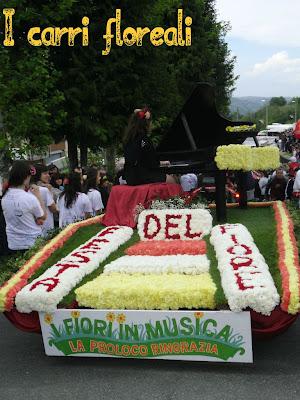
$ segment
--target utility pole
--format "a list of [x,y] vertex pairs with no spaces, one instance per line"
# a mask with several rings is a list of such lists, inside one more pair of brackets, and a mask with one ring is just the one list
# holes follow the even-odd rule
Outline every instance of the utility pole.
[[298,99],[297,97],[294,98],[296,99],[291,102],[294,103],[295,103],[295,114],[294,112],[295,118],[295,124],[297,121],[297,113]]
[[265,118],[266,130],[268,126],[269,121],[268,123],[269,118],[268,107],[268,103],[266,99],[262,100],[261,101],[266,104],[266,116]]

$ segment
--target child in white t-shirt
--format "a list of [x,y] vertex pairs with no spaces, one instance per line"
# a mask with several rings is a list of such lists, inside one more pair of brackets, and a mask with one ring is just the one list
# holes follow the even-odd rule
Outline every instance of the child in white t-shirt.
[[42,236],[47,236],[49,232],[54,229],[54,216],[53,214],[57,212],[56,204],[55,204],[52,192],[51,193],[50,177],[48,167],[44,165],[40,164],[35,164],[36,174],[32,178],[32,182],[36,183],[39,186],[41,195],[47,211],[47,217],[43,225],[42,230]]
[[87,195],[81,192],[81,178],[80,174],[76,173],[72,173],[69,177],[68,182],[64,190],[59,197],[57,201],[57,208],[59,212],[59,227],[63,227],[77,221],[82,220],[91,216],[92,212],[92,207],[89,199]]
[[98,184],[99,186],[100,178],[100,171],[95,168],[89,168],[87,172],[87,177],[85,189],[85,193],[86,193],[91,203],[92,209],[92,215],[95,216],[98,214],[100,214],[104,207],[102,200],[101,194],[97,189]]
[[42,234],[45,238],[49,232],[50,231],[54,229],[54,218],[53,213],[57,211],[57,208],[52,195],[48,188],[40,186],[39,185],[39,189],[46,208],[47,210],[47,217],[42,227]]
[[2,199],[2,208],[6,223],[6,231],[9,250],[26,250],[32,247],[37,239],[42,233],[42,225],[46,219],[47,213],[38,187],[34,184],[29,191],[25,191],[28,189],[31,176],[36,172],[27,161],[20,160],[15,162],[10,172],[8,184],[9,186]]

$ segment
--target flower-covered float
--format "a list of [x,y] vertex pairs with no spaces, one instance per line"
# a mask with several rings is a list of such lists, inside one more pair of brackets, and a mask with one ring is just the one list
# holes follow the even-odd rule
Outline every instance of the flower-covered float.
[[[276,202],[264,208],[230,209],[228,224],[214,224],[211,212],[200,204],[191,209],[169,208],[162,202],[153,202],[152,208],[144,210],[140,213],[136,230],[123,226],[102,226],[100,217],[72,224],[51,240],[20,268],[0,289],[0,307],[7,317],[19,328],[31,331],[40,331],[37,312],[42,313],[44,323],[54,327],[53,316],[57,309],[71,309],[73,325],[66,325],[66,330],[75,329],[80,313],[87,310],[105,310],[107,328],[114,332],[111,324],[118,322],[120,326],[125,326],[120,319],[129,310],[141,310],[145,316],[155,310],[171,310],[178,313],[188,310],[202,315],[208,310],[231,310],[232,314],[247,310],[251,311],[252,327],[255,334],[268,336],[285,330],[296,318],[300,309],[300,273],[298,251],[291,218],[284,203]],[[202,330],[196,319],[194,330]],[[189,332],[190,326],[185,322],[185,330]],[[209,350],[213,349],[215,342],[210,344]]]

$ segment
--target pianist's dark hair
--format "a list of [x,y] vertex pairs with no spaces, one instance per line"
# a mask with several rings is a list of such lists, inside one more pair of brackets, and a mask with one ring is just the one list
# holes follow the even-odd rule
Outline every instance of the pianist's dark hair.
[[[123,137],[123,144],[125,145],[136,137],[140,135],[146,135],[150,133],[151,123],[151,115],[149,119],[143,118],[141,118],[140,113],[135,112],[130,116],[127,128],[125,130]],[[143,110],[148,110],[150,111],[148,107],[143,107]]]

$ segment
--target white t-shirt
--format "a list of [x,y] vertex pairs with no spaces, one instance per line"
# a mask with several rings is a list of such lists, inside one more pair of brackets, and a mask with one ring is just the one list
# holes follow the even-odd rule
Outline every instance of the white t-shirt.
[[92,209],[92,215],[95,216],[100,209],[101,211],[104,207],[102,200],[101,194],[98,190],[94,189],[90,189],[87,194],[88,197],[91,203]]
[[268,184],[269,181],[267,177],[263,177],[259,179],[259,186],[261,191],[261,195],[265,195],[266,193],[266,188]]
[[85,213],[92,213],[92,207],[89,199],[87,195],[83,193],[78,193],[78,196],[75,201],[70,208],[66,208],[65,203],[65,195],[57,199],[57,205],[59,212],[59,227],[63,227],[67,225],[83,219],[85,218]]
[[299,192],[300,190],[300,170],[298,171],[297,171],[293,187],[293,192]]
[[21,189],[10,188],[2,199],[2,206],[6,224],[6,230],[9,250],[21,250],[28,249],[33,246],[36,240],[42,233],[42,226],[36,224],[35,219],[43,216],[44,213],[38,199],[31,193]]
[[53,214],[49,209],[48,207],[54,204],[54,200],[52,195],[48,188],[40,186],[39,187],[39,188],[41,195],[43,201],[47,212],[47,217],[42,227],[42,234],[43,236],[47,236],[48,232],[53,229],[54,229],[54,219]]

